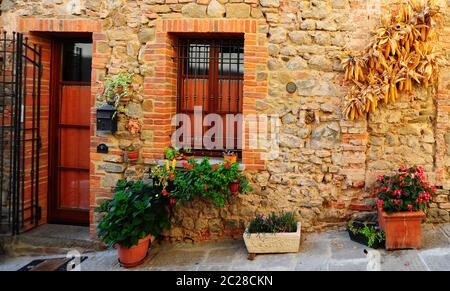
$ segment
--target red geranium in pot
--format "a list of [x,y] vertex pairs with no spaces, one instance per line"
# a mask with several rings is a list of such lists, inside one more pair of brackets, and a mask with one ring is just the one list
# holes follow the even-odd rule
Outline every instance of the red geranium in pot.
[[386,249],[396,249],[419,248],[422,246],[422,239],[421,224],[424,220],[426,211],[432,195],[435,191],[435,186],[426,181],[423,167],[420,166],[416,167],[401,167],[394,175],[388,176],[378,176],[375,191],[378,197],[378,211],[380,227],[386,232]]

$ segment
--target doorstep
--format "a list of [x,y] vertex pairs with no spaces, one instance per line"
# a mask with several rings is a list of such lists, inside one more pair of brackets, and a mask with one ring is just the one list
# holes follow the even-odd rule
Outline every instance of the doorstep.
[[10,256],[37,255],[66,253],[71,250],[76,250],[82,253],[90,251],[97,251],[105,249],[102,243],[90,238],[89,227],[53,224],[44,224],[24,233],[14,236],[4,236],[0,237],[0,242],[3,247],[3,251]]

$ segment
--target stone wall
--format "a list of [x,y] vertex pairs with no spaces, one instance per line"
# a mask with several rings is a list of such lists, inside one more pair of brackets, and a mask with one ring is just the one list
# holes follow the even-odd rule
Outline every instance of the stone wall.
[[[238,235],[247,222],[255,213],[285,210],[294,210],[302,222],[305,230],[312,231],[341,225],[356,211],[365,210],[372,193],[373,180],[376,175],[389,172],[403,164],[422,164],[432,180],[442,187],[430,215],[433,221],[448,221],[450,178],[450,128],[449,66],[442,69],[438,92],[419,90],[380,110],[366,121],[347,121],[342,118],[341,107],[346,90],[338,57],[344,49],[363,49],[370,38],[369,32],[384,14],[399,1],[377,0],[313,0],[309,1],[265,0],[151,0],[134,1],[114,0],[47,0],[43,1],[5,0],[1,3],[2,15],[2,26],[9,30],[17,29],[18,18],[92,19],[99,20],[102,26],[101,32],[96,34],[94,47],[96,59],[93,74],[93,94],[97,94],[103,77],[123,69],[135,73],[132,101],[127,104],[129,114],[142,122],[143,128],[139,135],[131,135],[120,122],[119,131],[112,135],[94,132],[91,141],[91,209],[111,194],[111,188],[118,179],[125,177],[142,177],[149,164],[162,157],[163,148],[168,144],[168,133],[172,128],[166,125],[175,110],[170,82],[165,73],[174,73],[169,59],[163,57],[160,64],[155,61],[155,56],[171,54],[170,43],[160,41],[167,38],[167,31],[158,28],[164,20],[191,19],[237,20],[225,24],[226,29],[236,29],[243,20],[254,20],[257,24],[256,32],[247,34],[246,40],[255,46],[253,51],[246,56],[246,63],[256,62],[245,67],[245,74],[258,73],[255,79],[247,80],[244,99],[249,101],[246,112],[277,114],[282,118],[279,126],[280,154],[262,163],[253,153],[243,153],[246,172],[254,187],[254,192],[240,196],[223,209],[214,209],[202,202],[197,201],[178,209],[174,215],[175,227],[166,235],[174,240],[197,240]],[[449,52],[449,27],[448,2],[440,1],[444,14],[444,22],[437,25],[441,35],[441,45],[447,57]],[[141,145],[140,162],[136,164],[123,163],[120,149],[132,143]],[[94,147],[100,142],[108,144],[111,150],[108,155],[97,154]],[[286,93],[287,82],[295,82],[298,89],[294,94]],[[167,99],[161,103],[154,95],[167,94]],[[91,224],[94,233],[95,219],[92,213]],[[266,61],[258,64],[259,56]]]

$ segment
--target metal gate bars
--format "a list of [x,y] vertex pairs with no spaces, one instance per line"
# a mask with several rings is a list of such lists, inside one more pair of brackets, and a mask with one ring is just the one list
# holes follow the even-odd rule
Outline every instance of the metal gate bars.
[[40,90],[42,70],[41,60],[42,54],[41,48],[36,45],[30,45],[27,38],[19,33],[8,34],[4,31],[0,38],[0,200],[1,204],[0,211],[0,233],[13,235],[37,225],[40,218],[39,195],[39,153],[41,145],[40,138],[40,104],[41,94]]

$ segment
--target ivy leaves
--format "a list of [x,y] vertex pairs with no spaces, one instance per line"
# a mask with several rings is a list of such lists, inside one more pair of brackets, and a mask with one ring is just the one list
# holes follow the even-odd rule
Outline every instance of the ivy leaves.
[[159,236],[163,230],[170,227],[168,204],[168,199],[161,195],[161,187],[147,185],[142,181],[133,181],[119,180],[116,186],[114,198],[103,203],[95,210],[101,214],[100,222],[98,226],[98,236],[106,243],[111,246],[117,243],[126,247],[130,247],[137,244],[138,240],[150,234],[154,236]]

